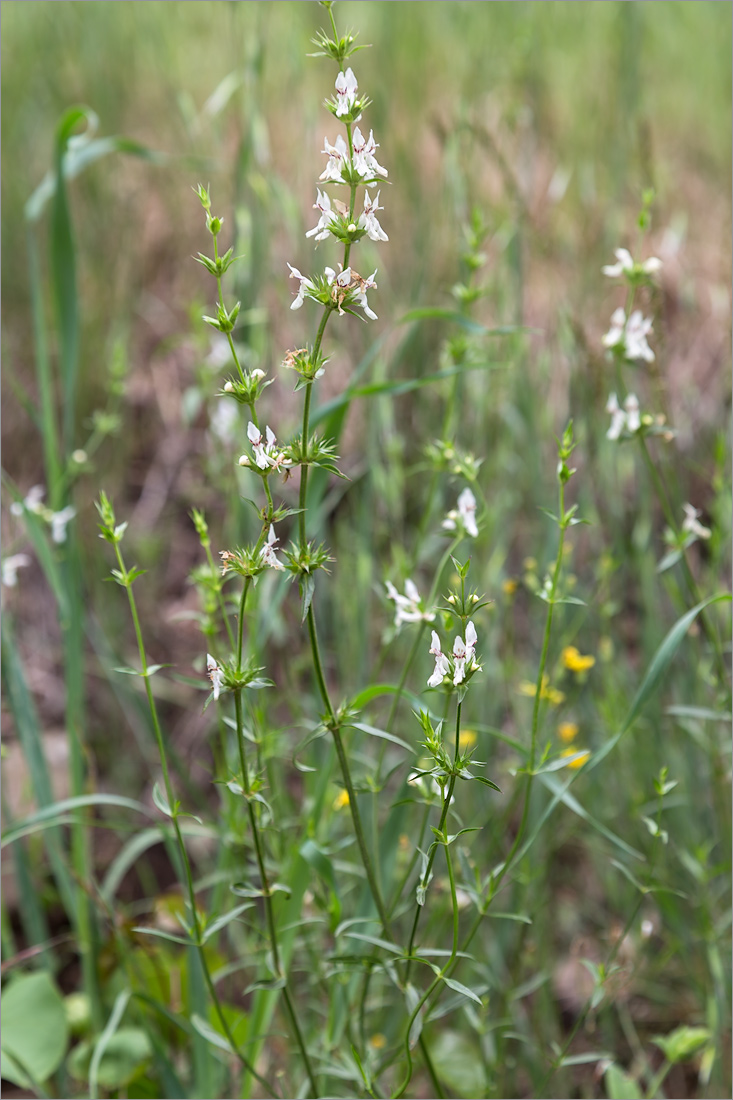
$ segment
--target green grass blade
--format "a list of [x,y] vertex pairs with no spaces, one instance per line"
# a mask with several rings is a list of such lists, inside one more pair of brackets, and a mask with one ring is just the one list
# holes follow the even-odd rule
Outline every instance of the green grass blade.
[[131,997],[131,989],[126,989],[118,994],[108,1021],[95,1046],[89,1069],[89,1100],[96,1100],[98,1092],[98,1074],[103,1056],[108,1045],[118,1028]]
[[49,497],[52,507],[60,508],[61,465],[56,410],[56,398],[49,357],[38,244],[35,233],[30,226],[27,235],[27,250],[29,266],[29,279],[36,372],[41,408],[41,420],[45,471]]
[[[36,711],[24,678],[21,662],[12,638],[10,627],[6,620],[0,641],[2,657],[2,678],[5,696],[14,719],[17,733],[29,772],[34,798],[42,811],[53,803],[53,794]],[[69,917],[75,924],[75,899],[76,891],[64,857],[61,835],[57,828],[47,832],[45,842],[57,887]]]
[[63,414],[62,419],[62,437],[64,450],[68,453],[73,447],[79,350],[79,315],[76,274],[76,255],[65,181],[64,162],[70,137],[80,122],[86,122],[88,126],[94,125],[95,116],[88,108],[74,107],[65,112],[57,126],[54,159],[56,185],[52,203],[50,249],[52,285],[60,343],[60,370]]

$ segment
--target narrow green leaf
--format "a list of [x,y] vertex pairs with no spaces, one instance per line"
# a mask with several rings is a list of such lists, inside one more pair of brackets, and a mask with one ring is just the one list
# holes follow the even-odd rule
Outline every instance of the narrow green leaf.
[[75,797],[56,802],[15,824],[12,829],[6,830],[2,842],[2,848],[38,828],[48,828],[58,824],[60,819],[70,811],[90,806],[103,805],[115,806],[134,810],[148,817],[154,817],[148,806],[122,796],[102,794]]
[[610,830],[601,822],[590,814],[567,789],[570,783],[563,785],[555,775],[544,773],[537,776],[546,788],[568,808],[583,820],[589,824],[608,840],[632,857],[644,861],[644,856]]
[[132,931],[136,933],[161,939],[188,947],[192,946],[193,942],[190,937],[180,936],[166,931],[145,926],[134,926]]
[[473,990],[454,979],[441,975],[441,979],[449,988],[481,1005],[482,1003],[481,999]]
[[421,307],[410,311],[397,320],[396,324],[405,324],[425,320],[442,320],[447,321],[471,332],[488,336],[502,336],[537,331],[523,326],[502,326],[490,329],[466,315],[456,310],[443,307]]
[[362,933],[347,931],[344,934],[349,937],[363,941],[379,947],[397,956],[402,956],[403,952],[402,948],[381,938]]
[[396,744],[412,754],[416,754],[416,749],[400,738],[386,731],[365,723],[357,722],[353,722],[349,724],[354,728],[373,736]]
[[169,817],[173,817],[173,810],[170,805],[166,796],[162,791],[157,781],[153,784],[152,798],[155,805],[163,814]]
[[118,1028],[131,996],[131,989],[124,989],[118,994],[108,1021],[94,1048],[89,1070],[89,1100],[96,1100],[98,1091],[98,1078],[101,1061],[108,1046]]

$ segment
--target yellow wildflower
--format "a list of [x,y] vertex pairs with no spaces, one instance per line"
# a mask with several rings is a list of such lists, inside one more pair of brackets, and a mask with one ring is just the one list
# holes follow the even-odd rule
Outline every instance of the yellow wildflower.
[[370,1037],[369,1043],[371,1047],[376,1050],[379,1050],[385,1047],[386,1043],[386,1037],[381,1033],[376,1033]]
[[589,655],[585,656],[581,654],[575,646],[568,646],[563,649],[561,656],[564,666],[571,671],[576,672],[583,672],[593,667],[595,663],[595,657]]
[[581,751],[576,748],[569,747],[561,752],[561,757],[577,757],[569,762],[567,766],[574,769],[577,769],[581,767],[587,762],[591,755],[589,751],[585,750]]
[[533,557],[528,557],[524,559],[523,568],[528,572],[535,572],[537,569],[537,560]]
[[[565,697],[564,693],[553,687],[549,683],[549,677],[545,674],[542,679],[542,683],[540,693],[540,698],[545,699],[552,705],[559,705],[564,701]],[[518,687],[519,692],[524,695],[534,698],[536,694],[536,684],[526,681],[522,681]]]
[[459,740],[459,749],[464,750],[469,749],[475,745],[477,741],[477,735],[475,731],[470,729],[464,729],[460,731]]
[[401,834],[399,838],[399,845],[401,850],[405,851],[409,849],[410,845],[410,840],[407,834]]
[[558,727],[558,735],[563,742],[568,743],[572,742],[579,731],[579,726],[573,722],[568,721],[561,723]]
[[506,596],[513,596],[518,587],[518,583],[515,579],[509,578],[502,583],[502,590]]
[[338,810],[348,806],[350,801],[348,792],[346,789],[342,789],[333,801],[333,809]]

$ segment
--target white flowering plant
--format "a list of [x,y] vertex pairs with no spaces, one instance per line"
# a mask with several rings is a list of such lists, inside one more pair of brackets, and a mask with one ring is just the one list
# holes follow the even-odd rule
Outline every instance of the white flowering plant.
[[[3,1072],[27,1095],[321,1097],[659,1095],[670,1068],[697,1059],[686,1080],[697,1097],[725,1092],[728,773],[724,732],[731,699],[721,621],[729,512],[722,436],[713,449],[680,397],[681,327],[705,300],[685,266],[680,225],[651,234],[652,193],[644,196],[637,241],[615,251],[620,211],[603,209],[605,191],[551,163],[532,97],[501,125],[502,83],[470,7],[442,23],[441,49],[461,37],[467,89],[459,108],[434,64],[401,33],[398,5],[363,7],[380,49],[362,53],[355,34],[337,30],[334,2],[324,2],[328,25],[313,42],[334,68],[289,66],[287,48],[316,10],[309,5],[232,5],[231,26],[293,22],[285,35],[218,36],[237,64],[193,117],[203,71],[181,101],[191,142],[216,139],[219,113],[244,129],[234,174],[224,177],[205,149],[214,184],[193,187],[210,246],[184,269],[206,289],[190,306],[193,332],[179,330],[181,283],[144,299],[144,324],[177,327],[170,339],[138,341],[117,456],[127,476],[113,494],[99,493],[95,528],[86,484],[117,407],[70,419],[74,275],[61,264],[71,238],[66,186],[111,146],[78,132],[87,112],[72,112],[57,135],[55,169],[39,191],[53,205],[51,275],[60,332],[36,348],[44,447],[26,449],[27,477],[7,478],[8,526],[3,545],[4,815],[13,887],[3,915]],[[651,1035],[660,999],[683,987],[690,995],[669,1009],[667,1035]],[[301,111],[293,80],[317,86],[321,123]],[[58,612],[34,633],[22,619],[22,607],[45,604]],[[57,388],[64,397],[57,440],[49,414]],[[606,292],[587,334],[588,293]],[[448,6],[426,6],[422,36]],[[68,789],[54,756],[68,746]],[[491,70],[493,93],[480,97],[480,73]],[[587,233],[590,193],[600,233]],[[480,12],[500,29],[501,4]],[[30,470],[43,449],[44,477]],[[45,311],[35,302],[34,337]]]

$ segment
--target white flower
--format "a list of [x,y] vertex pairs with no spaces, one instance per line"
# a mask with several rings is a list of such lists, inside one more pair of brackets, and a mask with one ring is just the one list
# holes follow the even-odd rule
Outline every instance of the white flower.
[[640,310],[636,310],[631,315],[626,325],[625,338],[625,347],[626,357],[631,360],[642,359],[648,362],[654,361],[655,356],[647,342],[646,337],[652,330],[652,320],[644,318]]
[[635,268],[645,274],[650,275],[658,273],[662,266],[662,261],[655,257],[651,257],[647,260],[637,265],[627,249],[621,248],[614,251],[618,262],[612,265],[607,265],[602,268],[602,273],[613,278],[632,272]]
[[260,558],[267,566],[276,570],[283,571],[285,567],[282,563],[276,556],[275,550],[279,541],[274,530],[274,525],[271,524],[267,541],[260,551]]
[[315,236],[316,241],[325,240],[330,234],[329,227],[334,220],[336,216],[332,210],[330,197],[319,189],[317,193],[317,201],[313,208],[320,210],[321,214],[318,224],[312,229],[306,233],[306,237]]
[[367,290],[377,288],[377,284],[374,280],[377,273],[376,268],[371,276],[365,280],[360,278],[358,287],[355,292],[355,298],[367,317],[373,320],[377,320],[378,318],[375,312],[369,307],[367,299]]
[[306,291],[314,291],[315,287],[311,280],[302,275],[300,271],[288,262],[288,266],[291,273],[290,277],[299,280],[299,288],[297,296],[291,304],[291,309],[299,309],[303,304],[304,298]]
[[623,307],[618,307],[611,316],[611,327],[607,333],[602,338],[603,345],[607,347],[614,347],[623,342],[626,320],[626,315]]
[[636,395],[630,393],[626,398],[624,402],[624,407],[626,414],[626,428],[630,433],[634,433],[638,431],[641,425],[639,401]]
[[703,514],[700,510],[696,510],[690,503],[685,503],[683,506],[686,517],[682,525],[682,530],[691,534],[697,538],[705,540],[711,538],[711,530],[698,522],[698,518]]
[[365,229],[371,240],[376,241],[388,241],[388,236],[382,229],[376,217],[376,211],[383,209],[379,204],[380,191],[372,201],[368,192],[365,192],[363,213],[359,217],[359,227]]
[[337,101],[336,115],[340,117],[351,112],[353,106],[356,99],[356,93],[358,89],[357,81],[350,66],[345,72],[340,72],[335,82]]
[[2,584],[9,587],[15,587],[17,584],[17,572],[19,568],[26,567],[31,564],[31,560],[28,555],[21,553],[9,557],[2,560],[1,572],[2,578]]
[[322,180],[345,183],[342,173],[343,165],[348,162],[348,148],[342,136],[338,134],[335,145],[331,145],[326,137],[324,140],[324,149],[322,150],[329,158],[325,169],[319,178]]
[[606,407],[606,412],[610,414],[612,418],[610,426],[606,434],[607,439],[612,440],[617,440],[620,436],[626,422],[626,413],[620,408],[616,394],[612,393],[608,399]]
[[76,510],[73,506],[68,506],[62,510],[51,514],[49,520],[51,527],[52,538],[55,543],[60,544],[66,542],[66,528],[71,519],[75,518]]
[[10,506],[10,510],[13,515],[19,516],[23,514],[24,510],[37,514],[41,512],[44,508],[42,501],[45,494],[45,488],[41,485],[35,485],[29,491],[23,502],[15,502]]
[[405,595],[401,595],[390,581],[386,581],[387,597],[395,602],[395,626],[399,627],[403,622],[434,621],[435,615],[422,609],[422,604],[417,587],[411,579],[407,579],[405,583]]
[[260,430],[251,420],[246,431],[252,445],[257,466],[261,469],[266,469],[270,467],[277,467],[287,463],[284,452],[276,450],[276,436],[269,426],[266,427],[266,433],[264,439]]
[[456,636],[453,649],[454,673],[453,686],[460,684],[465,678],[467,665],[469,673],[473,669],[477,636],[473,622],[469,621],[466,627],[465,641],[460,636]]
[[641,426],[640,409],[638,399],[635,394],[630,394],[625,398],[623,410],[619,406],[616,394],[612,393],[607,401],[606,410],[611,416],[611,424],[606,434],[608,440],[618,440],[625,429],[632,434],[638,431]]
[[475,517],[477,504],[471,489],[467,488],[458,496],[457,509],[449,511],[442,524],[444,530],[455,530],[460,526],[466,534],[474,538],[478,536],[478,530]]
[[611,348],[623,346],[625,357],[630,360],[643,359],[648,362],[653,361],[655,357],[645,338],[652,330],[652,320],[644,318],[641,310],[634,310],[627,321],[624,309],[620,306],[611,316],[611,327],[602,339],[604,346]]
[[369,140],[365,140],[358,126],[354,130],[352,142],[354,157],[354,167],[361,177],[370,179],[377,175],[386,177],[389,173],[377,161],[374,154],[379,145],[374,141],[373,131],[370,130]]
[[442,653],[441,648],[440,640],[437,632],[433,630],[431,634],[431,646],[429,651],[435,658],[435,666],[434,671],[427,682],[429,687],[437,687],[442,683],[443,679],[450,671],[450,663],[447,657]]
[[634,262],[628,250],[623,248],[615,249],[615,253],[618,263],[611,265],[607,265],[602,268],[602,273],[609,277],[619,277],[625,272],[633,270]]
[[222,671],[213,657],[207,653],[207,667],[208,673],[213,689],[213,695],[215,702],[219,697],[220,691],[223,685],[223,675]]
[[[348,289],[350,285],[352,275],[350,266],[341,271],[335,278],[336,283],[339,288]],[[332,282],[335,274],[331,268],[326,268],[325,272],[329,278],[329,282]]]

